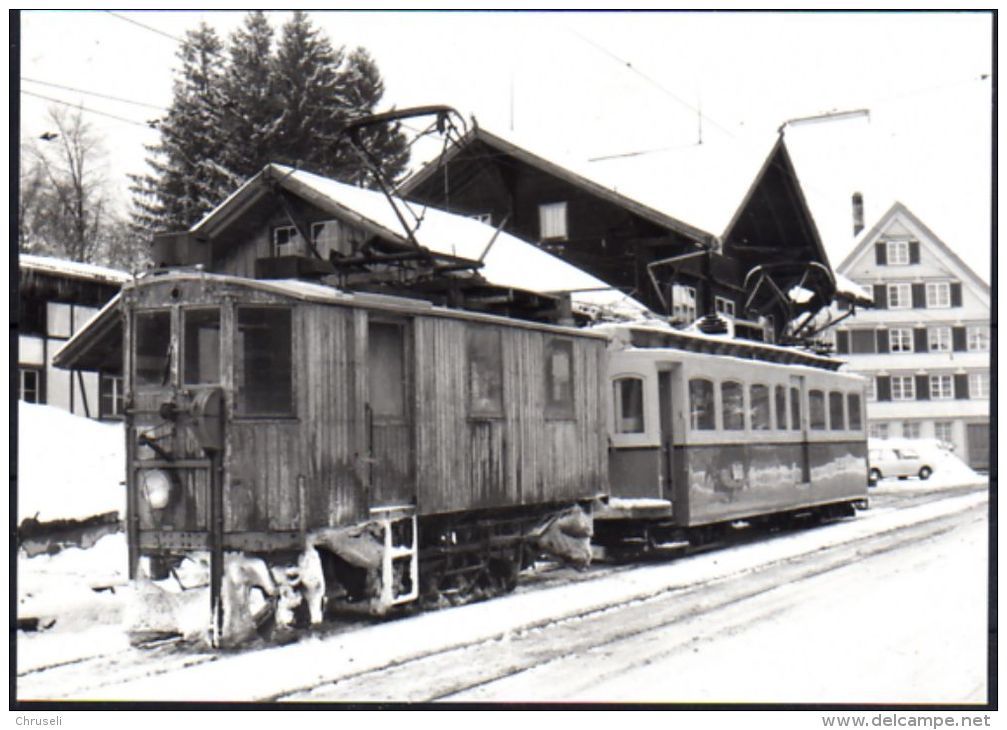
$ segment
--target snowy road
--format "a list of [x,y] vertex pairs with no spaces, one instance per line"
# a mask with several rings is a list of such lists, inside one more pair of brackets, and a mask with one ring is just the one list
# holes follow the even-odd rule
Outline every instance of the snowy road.
[[18,680],[18,697],[144,700],[432,701],[563,701],[978,702],[985,700],[986,554],[986,493],[960,489],[938,492],[900,484],[875,492],[873,509],[848,521],[664,563],[575,574],[556,570],[501,599],[307,638],[295,644],[233,654],[130,650],[86,662],[24,673]]

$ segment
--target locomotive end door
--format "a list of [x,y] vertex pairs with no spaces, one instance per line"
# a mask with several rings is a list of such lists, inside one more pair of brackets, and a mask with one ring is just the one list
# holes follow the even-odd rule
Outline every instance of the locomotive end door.
[[415,416],[413,411],[414,373],[411,320],[403,318],[376,317],[372,315],[368,322],[367,364],[368,398],[366,409],[369,462],[370,508],[408,505],[415,504],[414,423]]

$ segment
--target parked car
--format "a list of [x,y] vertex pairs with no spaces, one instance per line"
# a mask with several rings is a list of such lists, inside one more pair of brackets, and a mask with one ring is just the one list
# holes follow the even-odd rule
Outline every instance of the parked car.
[[894,477],[905,479],[911,476],[916,476],[923,480],[929,479],[933,472],[932,466],[924,461],[917,452],[909,448],[901,447],[892,447],[888,448],[874,448],[869,450],[869,479],[872,484],[883,478]]

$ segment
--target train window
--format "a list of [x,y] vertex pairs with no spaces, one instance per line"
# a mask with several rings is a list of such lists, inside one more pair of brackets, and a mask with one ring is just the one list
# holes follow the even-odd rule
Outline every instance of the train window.
[[503,417],[503,374],[501,334],[499,330],[482,327],[469,327],[467,337],[470,415],[477,417]]
[[643,379],[639,377],[622,377],[614,381],[615,432],[622,434],[644,433],[643,387],[644,383]]
[[546,348],[546,416],[550,418],[568,419],[574,417],[573,378],[573,345],[572,341],[555,338],[548,341]]
[[791,419],[790,426],[791,430],[801,430],[802,426],[801,405],[800,389],[796,387],[790,387],[791,413]]
[[293,412],[291,310],[282,308],[244,307],[238,309],[235,349],[235,383],[237,412],[241,415],[250,416],[289,415]]
[[857,393],[849,393],[847,396],[847,408],[849,424],[848,425],[850,430],[862,430],[861,405],[861,396]]
[[768,385],[754,384],[750,387],[750,420],[752,430],[767,430],[771,429],[770,400]]
[[786,391],[786,387],[782,385],[776,385],[775,391],[776,428],[784,431],[787,427],[787,414]]
[[183,368],[183,383],[188,384],[211,384],[220,382],[220,309],[208,309],[206,310],[188,310],[184,311]]
[[740,382],[732,381],[726,381],[721,384],[722,411],[723,429],[728,430],[744,430],[745,426],[744,419],[744,391],[743,386]]
[[694,430],[715,430],[714,394],[713,383],[707,379],[695,378],[689,381],[690,421],[690,427]]
[[826,430],[825,400],[824,392],[820,390],[809,390],[809,414],[810,428],[813,430]]
[[135,381],[137,386],[150,385],[165,385],[169,383],[171,364],[171,336],[170,313],[166,311],[154,311],[150,312],[138,312],[135,321]]
[[368,327],[368,365],[370,404],[374,416],[384,418],[398,418],[406,415],[405,330],[403,324],[375,321],[371,320]]
[[845,430],[845,420],[843,411],[844,407],[844,402],[843,393],[836,391],[829,392],[829,410],[830,426],[831,430]]

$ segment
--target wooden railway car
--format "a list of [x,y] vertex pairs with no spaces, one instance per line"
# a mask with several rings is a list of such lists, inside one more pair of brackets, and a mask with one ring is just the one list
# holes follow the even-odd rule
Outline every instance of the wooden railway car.
[[545,549],[575,560],[589,560],[590,520],[580,509],[607,489],[605,337],[585,331],[440,308],[423,301],[360,293],[299,281],[261,281],[196,272],[149,275],[129,284],[60,357],[87,359],[87,350],[101,350],[116,322],[122,322],[126,407],[129,563],[143,591],[182,572],[184,559],[205,560],[210,580],[193,581],[209,592],[217,643],[247,631],[258,616],[240,615],[247,596],[233,594],[257,588],[275,608],[292,594],[302,594],[314,621],[321,617],[321,599],[378,614],[418,598],[448,602],[510,589],[527,554]]
[[836,372],[841,362],[788,348],[660,328],[604,326],[613,341],[607,367],[612,406],[609,418],[611,496],[607,508],[594,514],[595,543],[614,553],[631,548],[635,552],[712,540],[731,521],[778,521],[809,513],[827,516],[847,515],[867,501],[867,466],[864,379]]

